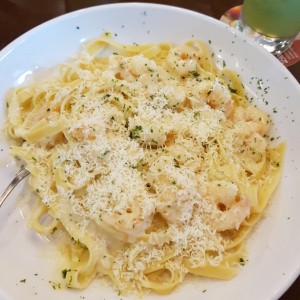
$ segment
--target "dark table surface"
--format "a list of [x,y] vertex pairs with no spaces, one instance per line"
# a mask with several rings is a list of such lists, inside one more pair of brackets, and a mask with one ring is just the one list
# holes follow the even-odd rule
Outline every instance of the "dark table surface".
[[[135,1],[86,0],[0,0],[0,50],[16,38],[30,29],[48,20],[71,11],[91,6],[111,3],[132,2]],[[172,5],[194,10],[213,17],[219,19],[225,11],[234,6],[242,4],[242,0],[203,0],[191,1],[187,0],[141,1],[136,0],[135,2],[151,2]],[[300,276],[280,299],[281,300],[296,300],[300,299]],[[300,82],[300,61],[298,63],[288,68],[296,79]],[[253,299],[256,300],[265,300],[263,299]]]

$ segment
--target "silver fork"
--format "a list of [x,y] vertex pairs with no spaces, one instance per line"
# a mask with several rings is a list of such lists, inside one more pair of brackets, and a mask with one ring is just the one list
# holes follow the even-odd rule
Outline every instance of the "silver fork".
[[8,196],[21,180],[22,180],[30,174],[30,172],[23,168],[17,173],[17,174],[14,178],[2,193],[1,192],[0,199],[0,208]]

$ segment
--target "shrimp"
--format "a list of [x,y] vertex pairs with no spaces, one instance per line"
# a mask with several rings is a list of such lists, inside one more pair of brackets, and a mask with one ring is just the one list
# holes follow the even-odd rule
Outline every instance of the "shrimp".
[[208,96],[208,104],[213,108],[218,109],[224,112],[225,116],[228,117],[232,111],[233,107],[233,100],[231,99],[231,95],[228,89],[220,83],[218,79],[217,78],[213,84],[213,85],[211,93]]
[[244,195],[240,195],[240,196],[236,198],[234,202],[229,209],[225,210],[222,214],[221,218],[216,220],[215,224],[217,231],[223,231],[231,229],[238,229],[243,221],[249,216],[251,207],[251,201]]
[[187,99],[190,101],[192,108],[196,108],[203,107],[206,103],[207,105],[207,96],[210,92],[212,88],[212,82],[207,80],[204,80],[200,82],[198,82],[193,78],[189,78],[186,82],[185,86],[186,88]]
[[132,57],[129,61],[128,68],[133,75],[135,76],[139,76],[146,73],[152,73],[157,70],[157,68],[156,64],[153,60],[149,60],[149,59],[141,55],[139,55]]
[[180,144],[180,137],[178,137],[177,142],[169,145],[165,148],[165,150],[169,156],[172,156],[174,161],[178,164],[176,165],[182,165],[196,173],[197,171],[201,170],[202,162],[201,156],[203,155],[204,151],[204,150],[203,146],[198,144],[192,139],[186,139],[184,144]]
[[247,107],[237,107],[234,112],[233,115],[233,121],[238,123],[237,124],[237,128],[239,128],[242,134],[242,132],[244,132],[250,134],[255,132],[258,133],[263,136],[263,135],[267,133],[270,128],[270,119],[268,115],[264,112],[257,108],[253,106],[249,106]]
[[198,63],[197,62],[198,59],[196,50],[191,47],[184,45],[185,46],[176,47],[171,50],[167,56],[167,63],[170,70],[175,71],[178,75],[183,76],[187,75],[193,72],[196,72],[197,70]]
[[219,217],[214,218],[213,225],[217,231],[223,231],[233,229],[238,229],[243,221],[249,216],[251,207],[251,201],[244,195],[238,193],[238,189],[236,185],[232,183],[225,181],[221,180],[219,181],[214,181],[209,183],[207,188],[207,192],[210,197],[217,208],[219,212]]
[[160,213],[169,223],[183,222],[190,219],[193,211],[194,205],[200,199],[200,195],[197,191],[197,184],[192,172],[182,166],[181,168],[176,167],[177,164],[171,156],[162,156],[153,162],[149,169],[147,181],[154,191],[156,198],[156,211]]
[[253,175],[258,174],[263,167],[263,163],[266,158],[266,153],[267,143],[266,139],[259,134],[254,132],[250,136],[243,139],[237,139],[235,142],[235,146],[237,150],[237,155],[240,160],[240,163],[249,175]]
[[185,100],[186,96],[185,89],[182,87],[174,85],[169,85],[161,88],[159,94],[161,94],[168,100],[167,107],[172,108],[176,107],[183,103]]
[[114,214],[103,212],[101,215],[102,220],[107,224],[113,227],[113,228],[121,233],[120,236],[127,235],[128,241],[131,243],[135,241],[135,239],[143,235],[144,235],[146,229],[150,227],[154,214],[154,206],[151,204],[149,204],[149,210],[146,215],[143,213],[143,209],[139,203],[138,199],[134,199],[133,203],[127,207],[123,213],[119,212],[112,213]]
[[[264,157],[265,153],[266,153],[267,143],[266,139],[259,134],[257,133],[252,133],[247,139],[243,141],[243,145],[240,146],[240,151],[240,156],[243,156],[245,158],[247,157],[257,163],[261,161],[262,157]],[[243,147],[244,144],[247,147]],[[241,150],[245,150],[243,151],[241,151]]]
[[199,83],[199,82],[195,83],[193,79],[188,81],[187,82],[187,87],[189,91],[188,98],[190,101],[193,108],[197,108],[202,106],[206,103],[207,104],[214,109],[222,110],[226,117],[230,115],[233,109],[233,100],[231,99],[231,95],[228,89],[220,83],[217,79],[214,81],[205,80]]
[[129,82],[133,82],[137,80],[142,75],[144,81],[150,80],[150,75],[157,72],[157,68],[156,63],[152,60],[150,60],[142,55],[138,55],[136,56],[123,58],[119,61],[117,63],[113,60],[109,61],[111,62],[110,73],[107,75],[111,75],[111,72],[113,72],[115,78],[120,79],[125,79]]
[[171,224],[175,224],[179,222],[184,222],[191,219],[194,209],[194,205],[198,202],[197,199],[200,199],[200,194],[193,190],[181,189],[174,193],[165,193],[164,198],[173,198],[173,205],[167,204],[162,202],[157,205],[157,211]]
[[126,78],[127,81],[135,81],[139,76],[147,74],[150,74],[156,71],[157,69],[155,62],[141,55],[140,55],[129,58],[125,58],[122,60],[121,65],[124,64],[125,68],[123,67],[121,68],[120,73],[121,78]]

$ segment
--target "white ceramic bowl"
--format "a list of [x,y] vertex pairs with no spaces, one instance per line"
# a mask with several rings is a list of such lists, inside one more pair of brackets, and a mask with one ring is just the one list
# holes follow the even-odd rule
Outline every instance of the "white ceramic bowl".
[[[2,127],[5,116],[5,93],[8,88],[24,83],[33,77],[47,74],[46,70],[62,62],[80,49],[80,43],[98,36],[104,31],[110,31],[116,35],[116,40],[125,43],[171,42],[182,43],[189,39],[196,38],[205,41],[215,53],[216,62],[221,68],[224,60],[227,66],[240,74],[249,94],[255,97],[257,104],[272,115],[275,123],[273,135],[287,141],[286,159],[281,183],[272,199],[264,218],[255,229],[248,242],[249,261],[236,278],[228,282],[204,279],[187,279],[172,295],[161,297],[152,294],[147,299],[196,299],[241,299],[245,300],[260,299],[278,299],[297,277],[300,270],[300,239],[298,231],[300,227],[300,219],[298,215],[300,211],[299,191],[300,177],[300,89],[298,83],[283,65],[263,49],[219,21],[195,12],[168,6],[132,3],[93,7],[67,14],[45,23],[24,34],[0,52],[1,103],[0,120]],[[84,291],[62,290],[53,290],[49,282],[56,270],[50,253],[53,249],[45,240],[39,237],[27,227],[20,210],[26,182],[23,182],[12,194],[0,210],[0,299],[52,299],[56,297],[60,299],[120,299],[110,287],[104,287],[96,281]],[[1,135],[0,170],[0,188],[4,188],[14,175],[15,167],[13,160],[8,153],[8,145]],[[268,93],[263,92],[266,87]]]

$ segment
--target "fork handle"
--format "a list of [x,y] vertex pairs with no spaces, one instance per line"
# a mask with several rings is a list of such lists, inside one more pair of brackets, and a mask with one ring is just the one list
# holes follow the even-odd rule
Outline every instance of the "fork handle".
[[25,169],[21,169],[19,172],[6,188],[1,194],[0,197],[0,208],[4,202],[9,195],[19,182],[29,175],[31,173]]

